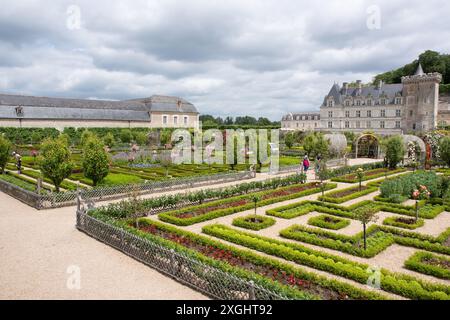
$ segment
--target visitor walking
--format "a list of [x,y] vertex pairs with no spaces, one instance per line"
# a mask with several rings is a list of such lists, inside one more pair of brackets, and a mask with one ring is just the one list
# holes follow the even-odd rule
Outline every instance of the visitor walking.
[[310,162],[307,155],[305,155],[303,161],[303,169],[306,174],[310,166]]
[[321,156],[320,154],[316,156],[316,171],[318,172],[320,171],[321,163]]

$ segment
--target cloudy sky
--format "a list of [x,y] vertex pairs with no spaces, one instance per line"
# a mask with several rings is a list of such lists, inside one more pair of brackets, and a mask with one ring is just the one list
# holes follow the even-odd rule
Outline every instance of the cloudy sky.
[[247,0],[232,1],[151,0],[117,1],[113,0],[77,1],[0,0],[0,92],[52,96],[99,99],[128,99],[160,94],[181,96],[194,103],[201,112],[221,116],[254,115],[278,120],[283,113],[297,111],[317,110],[332,83],[360,79],[367,83],[375,74],[401,66],[413,60],[426,49],[450,53],[450,2],[446,0],[353,1]]

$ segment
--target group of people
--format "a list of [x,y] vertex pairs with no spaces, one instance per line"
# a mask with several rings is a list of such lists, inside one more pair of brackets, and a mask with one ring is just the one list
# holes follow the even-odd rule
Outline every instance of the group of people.
[[[308,157],[308,155],[305,155],[302,162],[303,168],[303,170],[306,174],[310,166],[310,161]],[[319,154],[316,158],[316,171],[318,171],[320,170],[321,162],[321,157]]]

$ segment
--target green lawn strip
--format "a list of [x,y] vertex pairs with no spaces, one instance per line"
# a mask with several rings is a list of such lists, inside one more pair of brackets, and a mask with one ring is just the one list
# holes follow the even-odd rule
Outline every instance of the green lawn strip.
[[[370,265],[355,262],[338,256],[311,249],[301,245],[259,236],[254,234],[233,229],[222,225],[215,224],[203,227],[203,232],[212,236],[268,254],[273,255],[291,261],[353,280],[361,283],[366,284],[370,275],[367,271]],[[413,299],[450,299],[450,286],[443,285],[426,282],[411,276],[391,272],[385,269],[380,270],[381,275],[380,284],[382,289],[389,292]]]
[[[412,255],[405,263],[406,268],[417,272],[433,276],[443,279],[450,279],[450,260],[448,257],[440,256],[426,252],[420,251]],[[429,263],[433,262],[434,264]]]
[[[377,169],[369,170],[364,172],[364,176],[361,181],[365,181],[374,179],[399,173],[406,171],[406,169],[404,168],[400,168],[392,170],[388,170],[386,173],[386,169],[378,168]],[[355,183],[359,181],[355,174],[356,173],[351,173],[338,177],[332,178],[331,180],[336,182],[351,183]],[[379,173],[375,173],[376,172],[381,172]]]
[[[99,184],[97,187],[122,185],[143,183],[144,180],[134,175],[117,173],[109,173]],[[91,186],[93,186],[93,183],[91,179],[87,178],[81,173],[71,174],[70,179],[75,181],[79,181],[84,184]]]
[[275,219],[266,216],[256,215],[250,215],[236,218],[232,221],[232,225],[247,229],[255,230],[259,230],[270,227],[271,226],[275,224]]
[[[424,225],[424,221],[423,219],[419,219],[415,222],[415,218],[406,218],[398,217],[392,216],[394,217],[388,217],[383,220],[383,224],[406,229],[412,229],[410,230],[416,229],[423,226]],[[408,224],[407,220],[412,220]]]
[[[291,265],[269,257],[262,256],[250,250],[239,249],[234,246],[225,244],[219,241],[197,234],[179,229],[173,226],[158,222],[150,219],[142,218],[140,224],[146,223],[150,225],[154,225],[161,229],[192,240],[200,244],[232,252],[234,256],[239,257],[254,265],[268,268],[279,275],[292,276],[297,279],[310,282],[315,285],[334,292],[339,295],[343,294],[348,296],[351,299],[388,299],[380,293],[361,289],[349,284],[336,280],[327,278],[305,270],[300,267]],[[316,294],[311,294],[305,291],[300,287],[281,283],[275,279],[272,274],[265,274],[257,273],[257,271],[245,269],[220,260],[205,255],[198,251],[191,248],[187,248],[183,245],[146,232],[143,232],[132,227],[123,221],[114,220],[97,214],[93,216],[101,219],[106,222],[120,227],[138,236],[168,248],[187,255],[204,263],[218,268],[226,272],[247,280],[252,280],[257,284],[294,299],[316,299],[321,297]]]
[[[40,172],[32,170],[23,170],[22,173],[23,174],[27,176],[31,177],[35,179],[42,178],[44,182],[48,183],[53,185],[53,182],[48,178],[44,178]],[[77,184],[66,180],[65,180],[61,183],[60,187],[66,190],[73,191],[73,190],[77,190]],[[80,186],[81,189],[84,186]]]
[[[342,203],[377,191],[379,189],[376,187],[368,187],[362,186],[362,190],[359,192],[359,186],[354,186],[356,187],[352,187],[329,192],[318,198],[318,200],[327,202],[336,203]],[[344,196],[346,193],[350,193]]]
[[[293,185],[270,190],[267,190],[229,198],[217,201],[213,201],[202,205],[192,206],[159,214],[159,218],[163,221],[182,226],[186,226],[224,216],[254,208],[254,204],[251,198],[254,195],[260,196],[263,200],[259,201],[256,205],[259,207],[271,204],[309,195],[320,192],[321,190],[317,183],[308,183],[310,184],[298,185]],[[307,187],[309,186],[314,186],[313,188],[294,193],[287,195],[277,196],[270,198],[264,200],[264,196],[267,196],[288,190],[293,188],[302,187]],[[228,207],[214,210],[200,214],[195,216],[189,217],[190,213],[195,210],[207,210],[208,207],[231,205],[240,201],[244,204],[232,207]],[[325,188],[328,190],[331,189],[336,188],[337,184],[326,184]],[[189,216],[181,218],[178,216],[184,214]]]
[[1,179],[25,190],[33,192],[36,192],[36,183],[30,179],[18,174],[11,172],[8,171],[3,174],[0,174],[0,179]]
[[321,215],[310,218],[308,221],[308,224],[314,226],[322,228],[334,230],[338,230],[346,227],[350,224],[350,220],[337,217],[328,215]]

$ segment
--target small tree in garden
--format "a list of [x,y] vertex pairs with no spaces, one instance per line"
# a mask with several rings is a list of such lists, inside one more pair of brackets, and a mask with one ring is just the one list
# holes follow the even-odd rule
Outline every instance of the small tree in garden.
[[60,185],[64,179],[69,177],[72,171],[73,166],[71,160],[71,156],[69,148],[65,139],[57,138],[56,139],[48,138],[41,144],[40,155],[38,159],[39,166],[43,176],[51,180],[55,187],[56,192],[60,192]]
[[134,223],[135,227],[139,229],[139,219],[144,216],[145,216],[144,210],[145,208],[143,202],[140,198],[140,194],[139,187],[135,185],[136,186],[133,186],[129,195],[128,207],[127,214],[127,218],[135,220],[134,221]]
[[318,172],[318,176],[320,181],[320,186],[322,194],[323,197],[324,195],[325,190],[326,188],[326,184],[323,182],[328,179],[330,174],[329,170],[327,168],[325,163],[323,163]]
[[108,175],[109,171],[109,156],[102,141],[98,137],[92,136],[86,143],[83,147],[82,165],[84,174],[84,176],[92,180],[95,187]]
[[325,138],[323,134],[322,133],[314,132],[310,132],[304,139],[303,144],[303,148],[307,154],[311,157],[315,157],[318,155],[322,155],[323,158],[326,158],[328,154],[329,146],[329,140]]
[[294,143],[294,137],[293,133],[290,132],[286,134],[284,140],[285,144],[288,149],[291,149]]
[[430,199],[429,198],[431,194],[426,186],[422,185],[418,187],[420,188],[415,190],[414,190],[412,194],[412,197],[415,201],[415,221],[417,222],[419,218],[419,200],[428,199]]
[[161,151],[160,156],[160,163],[166,170],[165,174],[167,178],[169,171],[169,169],[172,163],[171,155],[171,151],[168,151],[164,150],[166,151]]
[[398,136],[393,136],[387,140],[386,145],[386,158],[390,169],[395,169],[399,163],[403,160],[405,153],[405,149],[403,143],[403,141],[401,137],[397,135]]
[[378,212],[378,208],[375,206],[364,206],[355,210],[355,219],[359,220],[363,225],[363,230],[364,250],[368,249],[367,248],[367,243],[366,228],[367,224],[371,222],[375,222],[378,218],[376,214]]
[[138,145],[143,146],[147,145],[148,141],[148,135],[143,132],[139,132],[135,134],[135,140]]
[[362,181],[364,177],[364,170],[362,168],[358,168],[356,171],[356,175],[358,179],[359,183],[359,191],[363,190],[362,189]]
[[261,197],[258,195],[253,195],[252,198],[252,200],[254,204],[254,214],[255,218],[254,218],[256,222],[257,212],[257,205],[260,200],[261,202]]
[[0,168],[1,172],[0,173],[3,174],[4,172],[4,170],[9,159],[11,150],[11,143],[1,135],[0,136]]
[[444,164],[448,167],[450,167],[450,137],[442,137],[439,142],[440,158]]
[[94,137],[94,133],[88,130],[84,130],[81,135],[80,142],[80,144],[83,148],[84,145],[86,145],[87,141],[93,137]]
[[103,138],[103,140],[104,144],[110,148],[111,148],[115,145],[116,141],[114,135],[110,132],[108,132]]
[[122,129],[120,133],[120,138],[121,142],[126,143],[130,143],[132,139],[133,138],[132,133],[130,129]]

